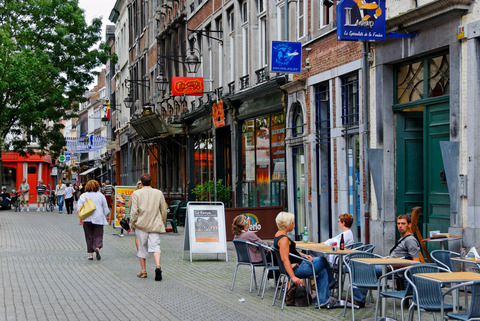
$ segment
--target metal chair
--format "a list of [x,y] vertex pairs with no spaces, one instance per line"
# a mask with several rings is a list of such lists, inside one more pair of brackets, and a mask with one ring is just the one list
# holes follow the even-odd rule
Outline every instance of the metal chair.
[[178,223],[178,217],[177,213],[178,205],[182,202],[179,200],[173,200],[170,204],[168,210],[167,218],[166,222],[171,224],[173,229],[174,234],[175,233],[178,233],[177,227]]
[[242,240],[233,240],[233,243],[235,246],[237,254],[237,264],[235,270],[231,288],[232,292],[233,290],[237,273],[239,265],[247,265],[251,267],[250,282],[250,287],[249,291],[252,292],[253,279],[255,281],[255,287],[257,290],[257,285],[255,271],[255,267],[264,267],[264,262],[258,263],[253,263],[251,260],[249,250],[249,246],[257,247],[257,245],[253,243]]
[[351,247],[348,247],[352,249],[358,250],[365,245],[363,242],[358,242],[354,243]]
[[[407,269],[408,273],[404,276],[412,287],[413,291],[412,302],[409,308],[409,319],[414,307],[417,307],[418,316],[418,320],[421,321],[421,310],[434,313],[434,318],[436,321],[436,316],[435,312],[441,312],[443,300],[442,292],[440,284],[434,281],[425,279],[424,278],[414,277],[415,274],[422,273],[437,273],[441,271],[449,272],[448,271],[433,264],[417,264]],[[453,311],[453,305],[451,304],[443,304],[443,311]]]
[[[381,256],[372,253],[360,252],[358,253],[352,253],[344,256],[344,260],[345,266],[347,266],[350,277],[350,285],[347,289],[346,301],[348,298],[350,293],[351,295],[352,321],[353,319],[355,321],[353,298],[353,288],[372,290],[377,289],[378,279],[376,273],[375,265],[370,265],[354,261],[353,259],[364,258],[380,258]],[[344,309],[344,318],[346,314],[347,303],[345,304]]]
[[469,320],[480,320],[480,304],[477,303],[480,302],[480,280],[471,281],[463,283],[453,286],[445,292],[443,294],[441,309],[442,316],[442,320],[444,320],[444,303],[445,295],[450,293],[452,291],[465,287],[471,287],[471,299],[470,310],[465,313],[461,313],[451,312],[447,314],[447,319],[462,320],[466,321]]
[[373,244],[367,244],[365,245],[360,249],[359,250],[369,253],[373,253],[374,249],[375,249],[375,245]]
[[446,250],[435,250],[430,253],[430,256],[436,264],[438,266],[442,268],[444,268],[452,272],[456,272],[455,271],[452,260],[450,259],[453,257],[460,257],[460,254],[452,251]]
[[[400,306],[401,310],[402,321],[404,321],[404,304],[405,300],[412,297],[412,290],[413,290],[412,286],[408,283],[406,288],[403,290],[381,291],[382,282],[386,277],[387,281],[390,276],[392,280],[393,288],[395,284],[395,278],[399,273],[403,273],[411,267],[406,267],[398,269],[394,270],[383,275],[378,279],[377,292],[377,297],[375,309],[375,316],[374,320],[377,320],[378,311],[378,307],[381,297],[386,298],[393,298],[394,300],[399,299],[401,300]],[[396,306],[394,301],[393,309],[396,320],[397,317]]]
[[[272,305],[274,305],[277,298],[277,291],[280,298],[283,292],[281,309],[283,310],[285,302],[286,294],[291,284],[291,279],[286,270],[281,258],[279,250],[273,247],[273,252],[277,261],[279,268],[280,275],[277,281],[275,292],[273,300]],[[290,253],[289,256],[292,257],[297,258],[303,261],[307,262],[312,265],[313,274],[309,279],[314,279],[315,289],[318,289],[316,279],[315,270],[312,262],[304,258]],[[317,294],[317,305],[320,307],[319,298]],[[306,282],[306,287],[309,288],[309,282]],[[278,291],[280,286],[280,293]]]
[[[268,279],[268,272],[271,270],[274,276],[274,286],[277,282],[276,281],[276,277],[275,272],[279,270],[279,266],[275,266],[274,264],[273,257],[273,248],[267,246],[261,243],[257,242],[254,243],[257,245],[262,257],[262,260],[264,264],[264,268],[261,281],[261,285],[259,289],[258,290],[258,295],[260,294],[260,290],[262,290],[262,294],[261,298],[263,299],[267,281]],[[267,258],[266,251],[269,251],[271,256],[271,262],[268,262]]]
[[187,205],[188,202],[184,201],[180,203],[179,203],[176,208],[175,213],[177,216],[177,224],[180,226],[184,226],[185,224],[185,220]]

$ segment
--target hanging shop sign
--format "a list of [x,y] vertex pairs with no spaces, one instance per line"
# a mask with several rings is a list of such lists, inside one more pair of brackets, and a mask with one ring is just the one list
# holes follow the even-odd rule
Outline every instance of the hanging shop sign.
[[102,137],[96,136],[92,135],[84,135],[80,137],[65,137],[66,141],[66,147],[69,152],[82,153],[87,153],[93,151],[105,149],[107,145],[107,137]]
[[203,77],[172,77],[172,95],[187,95],[202,96],[204,91],[204,82]]
[[357,40],[378,41],[386,39],[386,25],[385,0],[341,0],[337,5],[337,40]]
[[298,73],[302,72],[301,71],[302,44],[299,42],[275,41],[272,41],[271,71],[272,72]]
[[225,126],[225,120],[223,103],[222,99],[216,103],[213,103],[212,108],[212,117],[215,129],[216,128]]

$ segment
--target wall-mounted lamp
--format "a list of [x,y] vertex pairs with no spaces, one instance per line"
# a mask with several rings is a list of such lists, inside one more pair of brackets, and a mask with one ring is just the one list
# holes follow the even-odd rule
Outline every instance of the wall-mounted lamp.
[[191,29],[187,28],[188,31],[190,31],[190,33],[188,37],[189,40],[194,40],[192,34],[199,34],[208,38],[213,39],[219,41],[223,46],[223,40],[219,38],[211,36],[210,37],[210,33],[217,33],[221,36],[219,37],[223,37],[223,31],[221,30],[211,30],[207,29],[203,30],[197,29]]
[[184,64],[186,68],[188,73],[196,73],[198,70],[201,64],[201,62],[197,55],[195,55],[195,51],[196,51],[200,54],[198,50],[198,49],[192,47],[186,51],[190,52],[189,53],[189,55],[178,56],[170,55],[157,55],[157,64],[163,67],[163,63],[160,59],[167,59],[176,62]]
[[323,5],[327,7],[328,8],[329,8],[334,5],[334,0],[323,0]]
[[126,108],[131,108],[133,105],[135,101],[132,95],[132,84],[139,86],[138,85],[148,88],[150,91],[149,80],[147,76],[145,79],[136,79],[132,80],[126,79],[125,81],[125,85],[128,90],[128,93],[124,100],[124,101]]

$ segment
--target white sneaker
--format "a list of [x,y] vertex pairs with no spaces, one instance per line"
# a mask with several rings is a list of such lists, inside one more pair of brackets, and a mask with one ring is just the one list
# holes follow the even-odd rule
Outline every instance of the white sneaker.
[[43,210],[44,213],[46,211],[44,207]]
[[35,211],[40,212],[40,208],[39,208]]
[[24,212],[24,209],[22,207],[21,212]]
[[27,208],[27,212],[29,212],[29,208]]

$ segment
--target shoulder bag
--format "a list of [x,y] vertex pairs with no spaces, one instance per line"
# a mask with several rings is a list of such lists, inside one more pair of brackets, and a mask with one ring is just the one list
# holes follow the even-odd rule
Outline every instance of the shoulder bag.
[[91,199],[86,199],[85,203],[82,206],[78,212],[78,214],[81,220],[83,220],[87,218],[94,212],[95,212],[96,208],[94,201],[90,198]]

